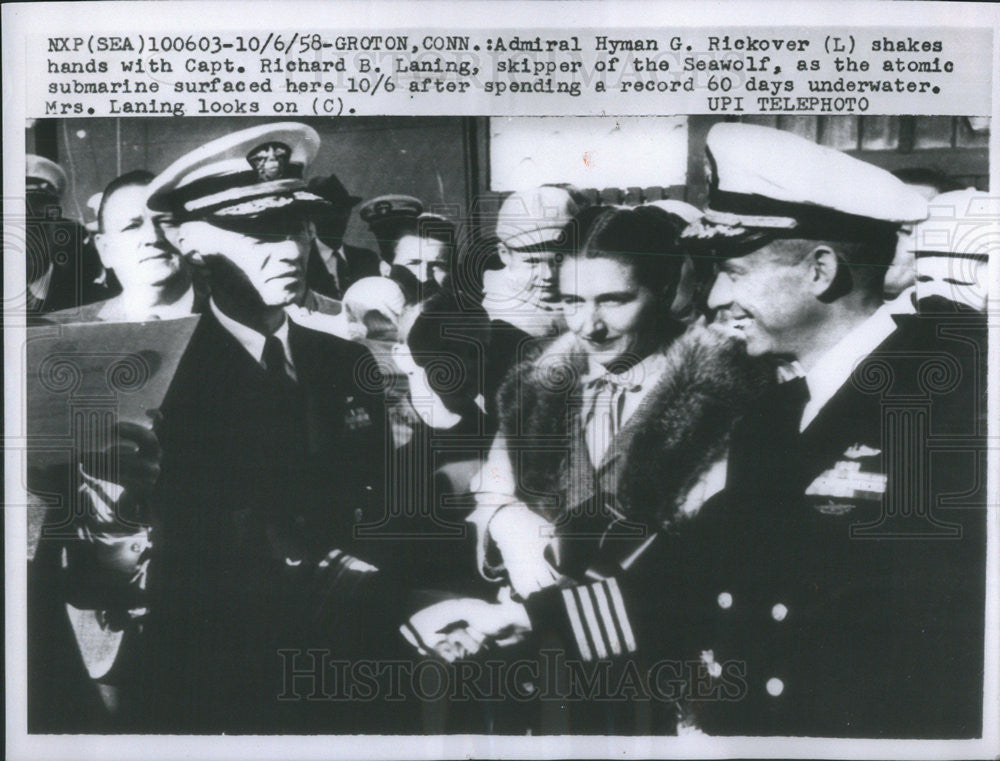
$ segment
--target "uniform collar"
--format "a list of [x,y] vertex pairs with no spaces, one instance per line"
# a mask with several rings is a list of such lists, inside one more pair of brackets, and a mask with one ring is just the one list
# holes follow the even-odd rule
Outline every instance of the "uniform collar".
[[868,318],[848,332],[805,373],[805,377],[810,396],[803,413],[799,428],[802,432],[816,417],[825,405],[848,380],[858,363],[874,351],[897,327],[893,315],[893,302],[881,306]]
[[321,258],[325,264],[329,265],[333,261],[339,260],[346,261],[346,253],[343,244],[337,249],[333,249],[317,237],[315,242]]
[[[236,339],[257,363],[263,364],[262,360],[267,336],[256,331],[224,314],[211,299],[210,309],[222,327]],[[286,369],[295,380],[295,367],[292,360],[291,348],[289,342],[289,330],[290,320],[285,316],[280,326],[273,334],[281,343],[285,355]]]

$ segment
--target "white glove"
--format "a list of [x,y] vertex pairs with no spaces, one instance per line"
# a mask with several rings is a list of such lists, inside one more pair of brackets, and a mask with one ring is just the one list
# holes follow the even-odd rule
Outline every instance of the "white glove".
[[544,518],[523,505],[507,505],[497,511],[488,525],[488,530],[500,553],[513,590],[522,600],[534,593],[559,583],[563,577],[545,558],[545,551],[552,541],[555,528]]

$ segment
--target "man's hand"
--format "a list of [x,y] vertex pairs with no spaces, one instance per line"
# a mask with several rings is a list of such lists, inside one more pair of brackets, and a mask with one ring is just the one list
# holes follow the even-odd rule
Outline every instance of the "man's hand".
[[[130,422],[117,422],[106,444],[101,448],[85,452],[81,458],[81,469],[84,474],[86,485],[101,498],[93,500],[97,509],[96,518],[102,522],[113,522],[117,517],[114,513],[103,515],[113,505],[117,505],[120,511],[130,514],[150,493],[158,480],[161,471],[162,451],[158,438],[152,429]],[[156,423],[159,419],[159,413],[152,410],[149,415]]]
[[537,592],[559,583],[563,577],[546,559],[545,552],[553,539],[554,527],[545,519],[523,505],[509,505],[498,510],[489,523],[488,530],[501,555],[513,590],[522,600]]
[[464,598],[442,601],[417,612],[401,629],[404,636],[422,655],[436,655],[449,662],[474,655],[488,642],[501,642],[505,645],[521,640],[530,630],[530,623],[523,605],[512,601],[508,595],[495,604],[472,598]]

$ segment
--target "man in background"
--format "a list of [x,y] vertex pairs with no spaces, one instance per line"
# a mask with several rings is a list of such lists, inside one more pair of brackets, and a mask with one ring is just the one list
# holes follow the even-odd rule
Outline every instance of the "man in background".
[[496,416],[496,395],[508,371],[515,365],[527,359],[549,339],[565,331],[566,327],[561,312],[556,278],[557,260],[561,252],[574,245],[573,219],[584,205],[583,199],[568,188],[546,185],[528,191],[516,192],[507,197],[499,209],[496,228],[497,252],[502,268],[483,272],[483,305],[490,317],[490,335],[486,352],[485,395],[488,413]]
[[62,200],[67,187],[67,176],[60,165],[43,157],[28,153],[26,157],[26,312],[29,320],[51,312],[74,308],[113,296],[115,292],[105,283],[107,275],[84,226],[63,216]]
[[196,290],[190,266],[168,240],[166,230],[174,226],[169,214],[151,211],[146,205],[148,185],[155,176],[146,170],[135,170],[113,180],[101,196],[94,239],[103,262],[114,271],[123,291],[112,298],[50,315],[50,319],[60,322],[121,321],[135,322],[156,319],[171,319],[199,312],[204,305],[205,295],[203,286]]
[[423,203],[419,199],[408,195],[391,194],[375,197],[365,202],[359,209],[359,216],[367,225],[377,240],[381,259],[380,274],[387,276],[396,259],[396,245],[404,235],[416,233],[416,220],[424,211]]
[[[914,285],[915,279],[915,266],[912,243],[913,229],[912,225],[905,225],[900,228],[895,256],[886,272],[884,290],[885,298],[892,300]],[[939,194],[961,189],[961,186],[941,171],[924,167],[909,167],[893,171],[894,176],[928,201]]]
[[312,291],[340,301],[347,289],[359,279],[380,274],[378,256],[374,251],[345,243],[343,239],[352,209],[361,201],[361,197],[350,195],[337,176],[332,173],[325,178],[313,178],[309,183],[310,191],[327,200],[331,206],[316,211],[311,219],[315,230],[314,250],[310,252],[306,274],[306,284]]
[[916,226],[911,239],[911,248],[915,258],[916,282],[914,297],[918,311],[941,310],[961,312],[967,310],[986,312],[989,295],[989,281],[988,260],[991,246],[995,248],[991,227],[998,216],[997,201],[984,192],[970,189],[941,193],[930,200],[930,217]]

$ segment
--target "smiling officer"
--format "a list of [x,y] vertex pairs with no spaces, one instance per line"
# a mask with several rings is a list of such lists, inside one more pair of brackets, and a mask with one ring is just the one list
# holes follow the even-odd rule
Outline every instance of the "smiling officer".
[[[895,315],[881,301],[883,276],[893,256],[898,227],[927,217],[926,201],[883,170],[785,132],[742,124],[719,124],[708,133],[709,201],[704,219],[685,231],[689,243],[715,259],[716,277],[707,301],[718,325],[743,339],[749,354],[777,359],[781,380],[771,398],[737,424],[732,436],[726,489],[703,507],[681,553],[704,574],[685,606],[691,620],[709,622],[687,640],[711,681],[736,668],[744,685],[737,696],[691,703],[697,724],[710,733],[892,737],[974,737],[981,728],[985,533],[985,506],[970,494],[983,451],[985,329],[971,324],[943,331],[935,316]],[[966,453],[930,453],[935,441],[963,442]]]
[[[673,521],[622,562],[586,571],[590,584],[531,595],[523,607],[506,603],[463,612],[466,621],[485,636],[501,636],[535,622],[540,597],[549,594],[566,605],[548,605],[546,626],[564,631],[570,659],[639,658],[652,688],[678,704],[682,722],[710,734],[845,737],[972,738],[982,732],[986,514],[981,476],[985,471],[985,382],[986,324],[981,315],[897,314],[881,303],[882,274],[894,255],[897,227],[926,217],[926,202],[885,171],[782,131],[739,124],[719,124],[706,138],[712,175],[706,215],[683,233],[694,252],[713,259],[718,273],[708,298],[717,328],[743,341],[748,354],[774,362],[780,379],[732,428],[723,477],[690,516]],[[676,472],[663,466],[642,480],[657,483],[654,495],[667,489]],[[676,436],[678,418],[663,416],[659,424]]]

